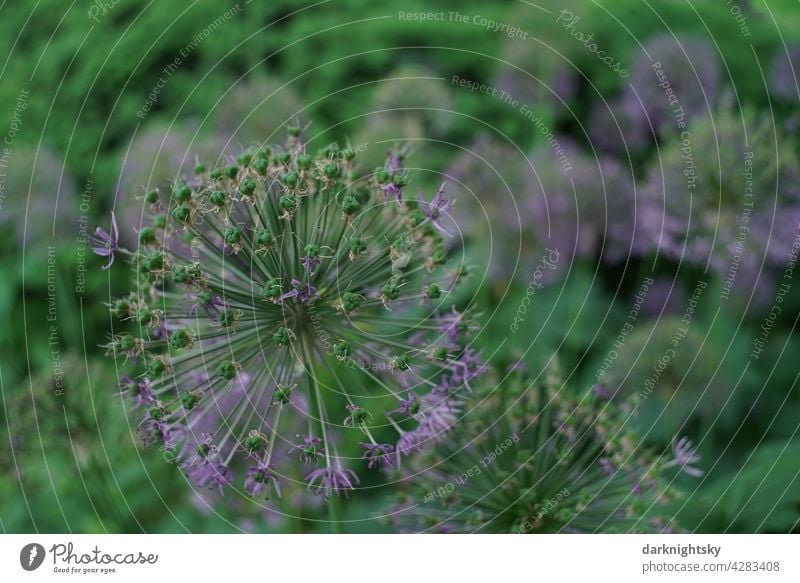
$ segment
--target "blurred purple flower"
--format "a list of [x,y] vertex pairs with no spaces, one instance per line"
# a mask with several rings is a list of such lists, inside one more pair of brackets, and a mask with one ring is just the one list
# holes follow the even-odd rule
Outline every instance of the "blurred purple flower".
[[[654,37],[645,44],[643,51],[632,68],[629,89],[624,99],[633,99],[632,103],[643,103],[645,120],[660,134],[673,133],[678,129],[674,111],[680,106],[687,117],[684,121],[697,119],[701,116],[708,117],[715,106],[720,95],[722,86],[718,56],[713,46],[700,39],[680,37],[676,38],[671,34],[662,34]],[[677,99],[677,104],[666,95],[661,79],[658,75],[663,75]]]
[[110,233],[98,226],[96,228],[94,236],[90,238],[92,251],[97,255],[104,257],[109,257],[109,262],[101,268],[106,271],[114,262],[116,252],[118,248],[119,232],[115,215],[112,210],[111,217],[111,229]]
[[314,470],[305,477],[308,482],[308,489],[316,487],[316,494],[324,494],[325,498],[329,498],[332,493],[338,495],[346,495],[348,490],[355,490],[353,483],[358,484],[359,480],[355,473],[349,469],[343,469],[331,467],[325,467]]
[[691,441],[686,436],[676,441],[673,437],[672,445],[673,459],[665,464],[665,467],[672,467],[677,466],[686,474],[693,477],[700,477],[705,473],[701,470],[692,466],[698,463],[701,459]]
[[365,450],[362,458],[368,461],[368,468],[372,469],[375,465],[383,465],[389,467],[393,466],[390,455],[394,451],[394,447],[390,444],[366,443],[362,442],[361,445]]
[[269,498],[271,492],[271,488],[274,488],[278,497],[281,498],[281,491],[274,464],[270,464],[263,459],[259,459],[256,465],[250,467],[247,471],[247,477],[244,484],[244,488],[247,493],[254,497],[260,497],[264,491]]
[[454,205],[454,200],[445,198],[444,193],[445,183],[442,183],[430,203],[425,200],[421,191],[418,191],[418,201],[421,207],[436,229],[449,236],[453,235],[441,225],[441,221],[442,215],[446,214]]

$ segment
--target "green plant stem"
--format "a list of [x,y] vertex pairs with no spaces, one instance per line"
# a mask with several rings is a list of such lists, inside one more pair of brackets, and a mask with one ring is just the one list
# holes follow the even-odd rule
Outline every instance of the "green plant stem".
[[329,518],[331,526],[331,533],[336,534],[342,534],[343,532],[342,525],[341,502],[338,496],[334,494],[329,498],[328,503]]
[[[309,398],[309,412],[313,417],[313,413],[316,409],[317,415],[316,423],[320,436],[324,438],[325,434],[325,430],[322,412],[322,405],[319,398],[313,366],[313,352],[303,338],[300,343],[302,356],[305,361],[306,374],[308,378]],[[329,520],[332,534],[340,534],[344,531],[342,529],[341,506],[338,496],[335,494],[328,499]],[[327,448],[329,444],[324,439],[323,446]],[[330,462],[326,453],[326,463]]]

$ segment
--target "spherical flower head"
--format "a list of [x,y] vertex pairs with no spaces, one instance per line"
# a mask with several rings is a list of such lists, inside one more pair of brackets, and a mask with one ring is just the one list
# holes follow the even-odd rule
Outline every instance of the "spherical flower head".
[[[769,272],[770,267],[781,268],[792,248],[800,206],[800,164],[791,146],[776,149],[775,144],[790,144],[788,136],[774,127],[773,121],[750,109],[738,110],[730,100],[725,100],[714,113],[714,120],[700,119],[690,125],[684,138],[676,137],[664,144],[659,161],[650,168],[646,183],[640,190],[641,211],[637,219],[639,232],[648,235],[645,247],[672,260],[708,268],[723,277],[727,277],[735,255],[737,274],[732,284],[731,296],[741,295],[746,300],[761,286],[769,286],[774,277]],[[770,194],[759,198],[758,192]]]
[[[674,110],[680,105],[688,120],[708,117],[717,103],[722,88],[719,59],[713,46],[701,39],[681,37],[676,38],[671,34],[661,34],[648,41],[631,71],[630,86],[625,98],[643,104],[645,117],[648,122],[658,133],[663,135],[679,133]],[[664,76],[678,101],[677,104],[667,96],[657,73]]]
[[525,214],[535,226],[540,246],[559,252],[560,269],[568,269],[567,264],[571,259],[601,254],[604,260],[619,263],[645,246],[641,235],[635,230],[637,209],[632,174],[608,155],[592,156],[564,137],[560,137],[561,151],[556,153],[548,144],[539,147],[529,156],[536,173],[526,183],[524,200]]
[[633,94],[626,94],[621,97],[611,100],[598,100],[593,107],[589,122],[589,132],[593,146],[626,159],[627,155],[633,155],[644,149],[650,142],[652,138],[651,130],[646,115],[646,111]]
[[[430,195],[404,196],[411,180],[404,167],[405,150],[391,152],[380,172],[361,174],[354,152],[331,144],[311,154],[298,131],[291,130],[285,143],[258,147],[217,166],[205,165],[195,179],[171,186],[137,251],[128,253],[137,278],[135,291],[111,304],[112,312],[133,331],[113,335],[109,353],[136,358],[137,372],[131,377],[148,385],[147,434],[154,439],[167,434],[186,472],[199,485],[211,489],[237,484],[255,497],[277,488],[288,463],[314,467],[307,477],[310,488],[327,497],[354,489],[360,482],[340,448],[338,435],[356,431],[367,452],[354,456],[366,469],[397,464],[400,458],[389,461],[389,453],[409,454],[412,449],[389,444],[391,432],[398,444],[415,441],[414,452],[437,440],[456,423],[458,407],[485,368],[478,353],[469,343],[478,321],[472,311],[443,311],[457,280],[446,264],[449,240],[440,222],[453,203],[441,190]],[[384,195],[387,180],[394,184],[391,198]],[[409,414],[400,419],[393,413],[399,407]],[[298,423],[308,429],[296,438]],[[289,454],[287,461],[276,458],[279,451]]]
[[453,98],[448,84],[443,82],[436,72],[417,65],[405,65],[387,73],[376,88],[370,106],[377,118],[400,119],[414,120],[426,134],[441,135],[446,131],[454,118],[449,112],[453,109]]
[[[743,405],[747,389],[731,390],[739,382],[740,368],[719,365],[723,362],[744,362],[751,347],[744,339],[736,339],[729,344],[709,341],[704,322],[696,315],[687,327],[684,315],[687,303],[683,303],[678,314],[663,314],[651,320],[641,319],[626,338],[623,346],[615,346],[612,338],[596,361],[597,370],[603,371],[600,380],[617,401],[634,401],[637,406],[637,424],[648,429],[649,440],[666,444],[681,427],[692,422],[700,424],[714,422],[722,427],[735,427],[738,412]],[[606,357],[611,350],[615,351],[613,360]]]
[[658,455],[642,446],[630,423],[631,408],[597,396],[594,390],[574,394],[553,371],[547,373],[543,383],[535,383],[520,372],[514,372],[499,383],[488,375],[476,390],[484,402],[454,430],[456,439],[448,439],[416,459],[406,476],[410,481],[392,518],[402,530],[417,532],[528,533],[660,532],[673,528],[666,505],[676,496],[664,468],[676,465],[669,454]]

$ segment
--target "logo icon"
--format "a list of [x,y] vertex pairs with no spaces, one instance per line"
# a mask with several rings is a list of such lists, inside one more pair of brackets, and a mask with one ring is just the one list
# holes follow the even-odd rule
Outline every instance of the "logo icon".
[[40,567],[45,558],[45,550],[43,546],[37,543],[29,543],[23,547],[20,553],[20,563],[23,569],[27,571],[33,571]]

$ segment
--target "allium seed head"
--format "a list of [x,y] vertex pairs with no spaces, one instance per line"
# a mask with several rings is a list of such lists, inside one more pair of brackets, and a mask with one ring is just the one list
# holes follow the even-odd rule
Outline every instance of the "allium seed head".
[[[137,401],[147,400],[142,432],[148,442],[163,441],[177,455],[185,472],[197,485],[214,490],[239,482],[250,495],[281,494],[282,465],[297,460],[310,467],[308,488],[326,496],[353,490],[360,481],[339,450],[337,436],[349,431],[360,433],[366,466],[391,466],[390,454],[405,455],[434,441],[457,421],[458,404],[485,367],[468,340],[477,323],[469,310],[440,312],[457,278],[446,271],[447,236],[439,221],[453,204],[442,188],[430,197],[405,195],[409,178],[403,167],[404,152],[393,152],[375,175],[360,175],[352,152],[333,145],[311,154],[298,132],[290,132],[286,143],[254,149],[217,167],[203,167],[195,179],[172,185],[133,252],[126,251],[137,277],[135,291],[110,305],[113,313],[134,330],[113,336],[108,352],[135,361],[140,376],[124,384],[137,389]],[[397,447],[383,442],[389,432],[396,432]],[[276,458],[277,450],[290,454],[288,461]],[[296,438],[298,421],[308,429]]]

